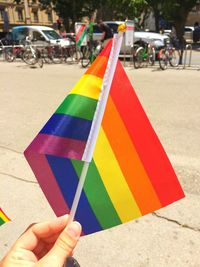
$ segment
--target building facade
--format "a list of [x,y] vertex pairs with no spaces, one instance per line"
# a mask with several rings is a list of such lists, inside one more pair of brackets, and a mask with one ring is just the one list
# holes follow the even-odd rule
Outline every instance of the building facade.
[[41,6],[38,1],[39,0],[24,0],[19,3],[21,4],[15,4],[13,0],[0,0],[0,32],[7,32],[11,30],[13,26],[29,24],[30,25],[41,25],[45,26],[56,27],[57,16],[53,9],[51,8],[43,10],[42,10]]
[[200,25],[200,3],[196,5],[189,14],[187,18],[187,20],[186,25],[191,26],[193,26],[195,22],[199,22]]

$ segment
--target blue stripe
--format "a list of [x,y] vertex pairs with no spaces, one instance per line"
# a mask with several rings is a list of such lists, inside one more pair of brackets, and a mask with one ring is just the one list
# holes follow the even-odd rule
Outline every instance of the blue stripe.
[[[78,183],[78,178],[76,173],[70,160],[69,159],[46,155],[46,157],[51,168],[53,172],[60,189],[66,202],[69,207],[70,208],[71,208],[75,193]],[[81,195],[81,196],[75,217],[76,220],[80,222],[83,228],[83,233],[88,234],[96,232],[102,230],[102,228],[99,223],[96,217],[91,208],[87,198],[84,192],[84,190]]]
[[92,121],[91,121],[84,119],[62,114],[54,114],[45,125],[40,132],[41,133],[58,136],[61,137],[65,137],[80,140],[87,140],[91,127]]

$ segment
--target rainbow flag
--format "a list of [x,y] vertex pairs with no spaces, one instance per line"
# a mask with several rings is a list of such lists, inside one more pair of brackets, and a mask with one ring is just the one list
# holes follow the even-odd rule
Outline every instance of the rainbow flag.
[[[173,169],[161,144],[148,119],[121,64],[118,60],[110,92],[91,163],[90,163],[85,182],[75,217],[82,225],[84,234],[89,234],[124,223],[159,209],[184,197],[183,192]],[[102,83],[111,49],[111,43],[109,43],[82,77],[26,150],[25,155],[46,197],[57,216],[69,213],[73,202],[83,164],[82,160],[100,94]]]
[[83,41],[86,37],[87,31],[86,25],[82,24],[78,27],[76,37],[76,42],[78,46],[81,46],[83,42]]
[[10,220],[7,216],[0,207],[0,226],[7,222],[11,221]]

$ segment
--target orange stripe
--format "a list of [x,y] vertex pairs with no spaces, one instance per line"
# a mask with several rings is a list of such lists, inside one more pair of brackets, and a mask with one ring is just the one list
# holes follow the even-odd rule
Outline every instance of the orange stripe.
[[162,207],[158,197],[157,196],[146,172],[131,140],[128,134],[125,126],[115,106],[111,97],[109,96],[102,124],[105,132],[122,171],[124,175],[132,193],[140,209],[142,214],[146,214]]
[[89,74],[102,78],[104,77],[105,72],[108,60],[108,58],[104,56],[98,56],[95,60],[91,66],[86,72],[85,74]]

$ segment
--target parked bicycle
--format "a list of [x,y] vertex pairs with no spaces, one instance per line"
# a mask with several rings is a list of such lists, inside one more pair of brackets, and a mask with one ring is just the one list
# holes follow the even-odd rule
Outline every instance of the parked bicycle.
[[174,47],[173,46],[171,43],[167,43],[165,47],[160,50],[158,54],[159,65],[162,70],[165,70],[167,67],[168,63],[169,63],[171,67],[177,67],[179,65],[180,57],[180,51]]
[[29,65],[33,65],[38,64],[41,69],[43,66],[43,61],[41,56],[41,52],[36,48],[34,48],[29,37],[26,37],[26,41],[25,50],[22,57],[25,63]]
[[156,54],[154,46],[152,44],[145,42],[141,40],[139,43],[139,47],[135,50],[134,51],[133,57],[134,67],[137,69],[146,66],[150,65],[153,66],[155,62],[156,56]]
[[0,39],[0,56],[4,56],[5,47],[2,41]]
[[75,36],[68,36],[68,38],[70,41],[70,45],[65,47],[64,50],[64,58],[65,62],[70,63],[70,64],[73,63],[79,63],[82,56],[82,52],[81,51],[80,46],[76,45],[76,41]]
[[71,44],[70,46],[65,48],[64,59],[65,57],[65,62],[70,63],[79,63],[79,62],[82,57],[82,53],[79,47],[75,44]]
[[11,47],[7,47],[5,50],[5,60],[8,62],[12,62],[16,60],[16,58],[21,58],[21,60],[24,52],[24,46],[22,45],[16,45],[15,47],[15,45]]

